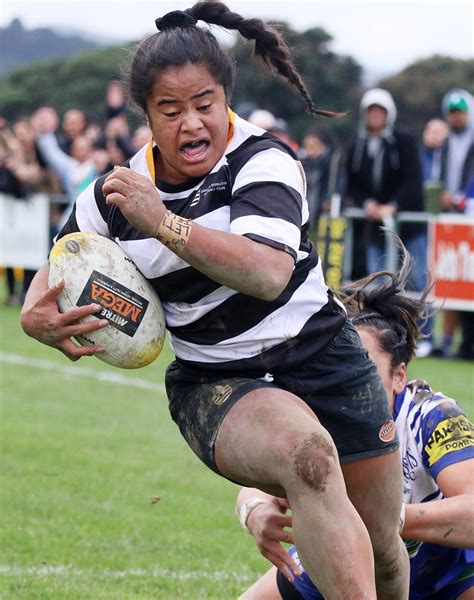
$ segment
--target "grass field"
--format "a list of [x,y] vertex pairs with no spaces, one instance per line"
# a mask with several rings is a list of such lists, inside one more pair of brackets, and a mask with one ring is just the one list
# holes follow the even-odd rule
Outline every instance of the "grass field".
[[[66,600],[107,599],[232,600],[268,566],[232,514],[237,487],[207,470],[189,450],[169,416],[163,385],[164,368],[172,356],[167,348],[153,366],[130,372],[112,368],[91,357],[73,364],[57,352],[31,340],[21,332],[18,321],[19,309],[1,306],[0,311],[1,339],[1,468],[0,501],[1,513],[0,598],[5,599]],[[455,396],[470,416],[474,416],[473,377],[472,363],[426,359],[413,362],[409,375],[428,379],[433,387]]]

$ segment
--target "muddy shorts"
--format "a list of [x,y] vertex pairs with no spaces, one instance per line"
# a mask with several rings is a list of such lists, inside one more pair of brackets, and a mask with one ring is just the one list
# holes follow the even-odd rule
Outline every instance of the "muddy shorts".
[[166,372],[166,385],[172,419],[176,422],[184,438],[199,458],[214,471],[220,474],[214,461],[214,447],[219,428],[227,413],[238,400],[246,394],[258,388],[283,389],[293,393],[309,405],[331,436],[337,448],[341,463],[372,457],[394,451],[398,446],[397,436],[384,389],[375,366],[362,346],[358,334],[348,320],[332,341],[304,364],[299,370],[293,369],[291,373],[274,373],[262,378],[197,375],[186,371],[175,362],[171,363]]

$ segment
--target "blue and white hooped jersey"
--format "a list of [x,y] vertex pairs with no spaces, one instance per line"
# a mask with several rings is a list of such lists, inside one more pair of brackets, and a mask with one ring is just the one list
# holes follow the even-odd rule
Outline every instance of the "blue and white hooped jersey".
[[[438,392],[434,393],[425,381],[412,381],[395,400],[394,417],[399,440],[403,467],[403,501],[408,504],[427,502],[444,498],[436,482],[437,475],[448,466],[474,457],[474,427],[454,400]],[[420,542],[405,541],[410,558],[410,600],[451,600],[457,597],[465,587],[474,586],[474,549],[463,549]],[[323,600],[322,596],[304,571],[303,574],[295,579],[294,586],[305,600]],[[288,552],[301,568],[296,549],[293,545]]]
[[[436,477],[446,467],[474,457],[474,426],[453,399],[446,396],[439,392],[433,392],[425,381],[414,381],[409,383],[404,392],[395,398],[394,415],[397,431],[399,437],[403,471],[403,501],[408,504],[421,503],[443,499],[443,494],[436,482]],[[405,541],[410,558],[411,571],[410,600],[428,599],[440,590],[453,583],[458,579],[469,574],[474,576],[474,549],[463,549],[420,542]]]
[[419,503],[444,497],[436,483],[436,478],[440,471],[450,465],[474,457],[474,427],[454,400],[439,392],[434,393],[425,381],[418,380],[409,383],[403,392],[395,398],[394,415],[402,459],[404,485],[403,492],[403,502],[408,503]]
[[275,301],[264,301],[221,285],[192,267],[154,238],[148,238],[130,224],[116,206],[106,204],[102,189],[106,175],[102,176],[78,197],[68,221],[58,236],[78,231],[91,231],[112,239],[127,253],[154,288],[162,302],[171,343],[178,360],[185,368],[200,372],[216,372],[261,377],[268,372],[277,373],[284,363],[286,370],[301,364],[332,340],[346,319],[345,309],[325,284],[320,260],[308,235],[309,214],[306,198],[306,180],[301,164],[292,150],[276,137],[245,121],[229,110],[229,137],[225,153],[208,175],[177,185],[171,185],[159,179],[154,167],[158,148],[150,143],[123,165],[154,181],[166,208],[205,227],[242,236],[290,254],[295,262],[291,279],[282,294]]

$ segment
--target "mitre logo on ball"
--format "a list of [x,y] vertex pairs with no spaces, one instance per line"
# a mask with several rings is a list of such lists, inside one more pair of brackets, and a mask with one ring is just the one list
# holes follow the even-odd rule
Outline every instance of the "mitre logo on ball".
[[109,323],[109,327],[76,337],[77,341],[83,345],[99,345],[105,350],[96,355],[99,359],[122,368],[137,368],[145,366],[157,358],[163,346],[165,334],[165,319],[161,303],[156,293],[134,263],[115,242],[97,234],[77,232],[66,236],[57,241],[50,253],[49,285],[53,285],[63,278],[65,286],[58,299],[58,305],[61,313],[76,307],[95,303],[102,307],[101,311],[84,319],[85,322],[94,319],[106,319]]
[[114,327],[120,330],[127,335],[133,336],[137,330],[141,322],[149,304],[147,300],[141,296],[108,277],[94,270],[91,275],[78,300],[77,305],[82,306],[93,303],[97,303],[104,307],[102,311],[94,316],[101,318],[105,318]]

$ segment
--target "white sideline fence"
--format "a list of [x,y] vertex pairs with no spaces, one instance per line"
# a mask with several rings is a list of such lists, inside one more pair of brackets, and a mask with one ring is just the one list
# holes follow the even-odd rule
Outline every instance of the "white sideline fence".
[[[390,231],[395,231],[398,235],[400,227],[403,223],[428,223],[437,221],[438,215],[425,212],[407,212],[399,212],[396,219],[393,217],[383,219],[383,226],[387,228],[384,240],[387,271],[395,272],[397,268],[398,252],[396,240]],[[348,226],[346,232],[346,247],[352,249],[353,245],[353,225],[354,221],[362,221],[366,219],[363,209],[357,208],[345,208],[341,216],[347,219]],[[344,280],[349,280],[352,266],[352,252],[345,252],[343,274]]]

